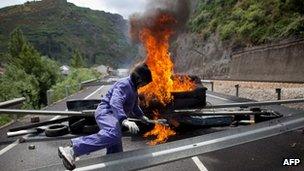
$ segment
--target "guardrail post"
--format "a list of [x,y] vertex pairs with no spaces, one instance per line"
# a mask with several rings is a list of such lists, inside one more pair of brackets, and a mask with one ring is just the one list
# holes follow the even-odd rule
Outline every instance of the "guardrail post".
[[211,90],[213,93],[214,89],[214,83],[215,82],[211,81]]
[[13,117],[14,122],[18,121],[16,120],[18,119],[16,114],[14,114]]
[[236,97],[239,97],[239,87],[240,87],[238,83],[236,86],[235,84],[236,92]]
[[275,90],[277,94],[277,100],[281,100],[281,88],[276,88],[276,90]]
[[69,87],[71,86],[66,85],[65,88],[65,97],[68,97],[69,95]]
[[80,82],[78,85],[78,90],[81,90],[82,88],[82,84]]
[[53,102],[52,103],[53,98],[52,100],[53,96],[52,98],[53,94],[54,91],[50,89],[51,90],[47,90],[47,104],[48,106],[52,104]]

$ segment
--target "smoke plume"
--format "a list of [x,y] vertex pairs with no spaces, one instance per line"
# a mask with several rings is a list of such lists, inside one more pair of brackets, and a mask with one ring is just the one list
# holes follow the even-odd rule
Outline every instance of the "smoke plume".
[[[129,20],[130,22],[130,37],[133,42],[139,42],[140,38],[141,31],[145,28],[151,30],[155,36],[161,33],[165,30],[170,30],[174,32],[173,35],[175,35],[184,28],[184,26],[188,19],[190,11],[189,7],[190,7],[188,0],[150,0],[148,4],[144,13],[142,14],[135,14],[131,16]],[[166,16],[168,17],[161,17]]]

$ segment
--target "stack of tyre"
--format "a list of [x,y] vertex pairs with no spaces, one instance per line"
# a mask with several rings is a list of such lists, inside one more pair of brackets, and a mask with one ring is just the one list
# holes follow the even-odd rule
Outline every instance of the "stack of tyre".
[[[68,121],[68,125],[64,124],[54,124],[47,127],[44,131],[46,136],[49,137],[56,137],[65,135],[70,133],[78,135],[82,135],[89,134],[97,133],[99,130],[99,128],[93,116],[70,116],[70,117],[63,121]],[[74,111],[91,110],[95,110],[100,102],[100,100],[94,100],[96,99],[92,100],[73,100],[67,101],[67,107],[69,111]]]
[[[68,121],[68,125],[72,134],[90,134],[97,133],[99,130],[99,128],[93,116],[89,117],[85,116],[72,116]],[[92,100],[73,100],[67,101],[67,107],[69,111],[74,111],[91,110],[95,110],[100,102],[100,100],[94,100],[96,99]]]

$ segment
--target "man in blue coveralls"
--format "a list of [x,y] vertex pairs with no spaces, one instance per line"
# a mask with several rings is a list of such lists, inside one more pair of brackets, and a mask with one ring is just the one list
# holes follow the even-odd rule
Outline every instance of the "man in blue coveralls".
[[86,136],[71,139],[71,146],[63,147],[58,147],[58,152],[63,161],[63,163],[66,168],[71,170],[75,168],[75,158],[82,155],[105,148],[107,149],[107,154],[121,152],[123,151],[121,137],[122,137],[121,126],[122,125],[128,128],[130,132],[136,134],[139,130],[139,129],[135,122],[129,121],[127,117],[134,117],[141,118],[145,122],[149,123],[149,118],[146,117],[138,105],[138,94],[137,92],[138,88],[145,86],[152,81],[151,71],[146,64],[142,64],[135,67],[130,76],[119,80],[113,86],[102,99],[95,112],[95,118],[100,130],[98,133]]

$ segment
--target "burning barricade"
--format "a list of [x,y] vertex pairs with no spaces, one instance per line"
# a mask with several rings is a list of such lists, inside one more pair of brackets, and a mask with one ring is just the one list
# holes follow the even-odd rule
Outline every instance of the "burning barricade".
[[[135,15],[130,18],[130,34],[132,39],[141,43],[145,49],[146,55],[145,62],[150,68],[152,75],[152,82],[139,90],[139,92],[142,98],[141,103],[142,108],[146,109],[146,113],[152,113],[153,119],[157,119],[162,118],[162,112],[171,108],[173,108],[176,103],[174,93],[178,95],[181,92],[192,92],[197,86],[189,76],[175,76],[174,70],[174,64],[169,53],[170,44],[173,39],[183,27],[187,20],[189,12],[189,6],[188,1],[182,0],[177,1],[164,2],[156,1],[152,1],[145,13],[141,15]],[[152,130],[144,134],[145,137],[152,136],[158,137],[149,144],[155,144],[164,142],[171,136],[176,134],[174,130],[167,126],[159,124],[156,124]]]

